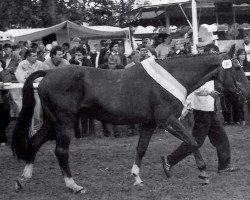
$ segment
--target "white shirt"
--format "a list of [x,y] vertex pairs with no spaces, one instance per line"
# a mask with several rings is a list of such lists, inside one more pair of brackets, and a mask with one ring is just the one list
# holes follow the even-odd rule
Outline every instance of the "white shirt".
[[95,67],[98,68],[98,62],[99,60],[100,52],[96,52],[97,56],[96,54],[95,63]]
[[247,61],[250,62],[250,44],[246,45],[245,43],[244,46],[246,53],[247,57],[246,55],[247,58]]
[[208,94],[212,91],[214,91],[214,81],[209,81],[202,86],[196,90],[191,94],[191,107],[196,110],[205,111],[214,111],[214,101],[215,101],[213,97]]

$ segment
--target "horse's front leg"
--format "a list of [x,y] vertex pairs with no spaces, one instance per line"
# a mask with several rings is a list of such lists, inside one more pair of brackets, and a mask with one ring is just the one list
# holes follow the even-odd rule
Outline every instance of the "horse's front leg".
[[[190,154],[193,153],[193,154],[195,158],[196,164],[200,172],[199,178],[200,178],[205,181],[203,182],[206,184],[210,183],[209,182],[208,178],[209,178],[205,170],[206,170],[206,165],[204,161],[198,148],[197,143],[193,136],[189,133],[188,132],[181,122],[175,117],[174,116],[169,118],[169,123],[167,124],[162,124],[161,127],[162,127],[173,135],[181,140],[186,144],[186,148],[189,149],[185,152],[183,152],[183,155],[180,155],[180,159],[183,158]],[[170,167],[168,164],[164,164],[164,170],[167,176],[170,176],[170,171],[169,173]],[[167,159],[163,159],[163,162],[167,161],[165,160]]]
[[156,127],[156,124],[154,123],[152,124],[142,124],[140,130],[140,134],[138,143],[137,148],[137,152],[134,164],[133,165],[131,172],[135,179],[135,181],[134,185],[142,185],[142,181],[139,175],[139,173],[143,156],[145,155],[149,142],[153,134]]
[[56,130],[56,145],[55,154],[58,160],[64,179],[67,188],[68,188],[74,193],[84,193],[86,192],[84,188],[83,187],[76,184],[72,177],[69,165],[69,147],[71,138],[70,136],[74,131],[73,125],[71,126],[68,124],[72,124],[68,122],[70,121],[64,121],[64,123],[60,123],[60,125],[57,125]]

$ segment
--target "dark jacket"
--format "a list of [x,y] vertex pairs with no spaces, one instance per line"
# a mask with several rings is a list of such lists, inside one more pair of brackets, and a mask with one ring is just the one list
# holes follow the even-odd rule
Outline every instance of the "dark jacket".
[[[125,55],[123,54],[119,54],[121,53],[118,54],[122,65],[125,66],[127,65],[127,59]],[[103,63],[107,63],[108,61],[109,56],[113,54],[110,52],[106,54],[103,59]]]
[[[21,61],[21,57],[17,55],[12,53],[10,57],[11,57],[11,59],[8,66],[6,66],[4,78],[4,82],[18,82],[15,76],[15,74],[14,74],[20,61]],[[5,62],[6,64],[7,57],[5,56],[4,55],[3,59]]]
[[[82,65],[80,66],[86,66],[93,67],[93,66],[92,62],[88,59],[89,58],[83,57]],[[71,64],[79,65],[79,62],[73,58],[72,57],[69,61],[70,65]]]
[[104,47],[106,48],[102,48],[100,51],[99,60],[98,61],[98,65],[100,65],[104,63],[104,59],[103,61],[105,55],[107,54],[109,50],[107,49],[109,48]]

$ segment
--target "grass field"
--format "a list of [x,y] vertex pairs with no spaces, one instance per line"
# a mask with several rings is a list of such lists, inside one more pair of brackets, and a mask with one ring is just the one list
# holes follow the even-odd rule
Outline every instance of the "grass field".
[[138,136],[115,138],[91,137],[78,140],[73,137],[70,149],[70,163],[72,172],[77,183],[87,188],[87,193],[84,195],[70,193],[66,188],[54,153],[55,142],[49,142],[44,145],[38,153],[35,165],[33,177],[28,183],[24,191],[16,193],[14,189],[14,180],[19,177],[22,172],[24,166],[23,162],[18,161],[13,157],[9,146],[4,147],[0,147],[0,200],[6,200],[10,199],[35,200],[183,200],[250,200],[250,140],[249,125],[245,126],[227,126],[226,129],[231,143],[232,159],[232,164],[242,168],[238,171],[230,174],[217,174],[217,158],[215,150],[208,140],[201,149],[202,154],[207,164],[210,177],[210,185],[202,186],[198,177],[198,172],[192,155],[177,165],[173,170],[173,177],[169,180],[164,175],[160,159],[160,155],[167,155],[179,145],[180,141],[176,139],[171,135],[161,130],[157,130],[151,141],[148,150],[144,158],[141,170],[141,176],[145,184],[142,188],[133,186],[134,179],[131,175],[130,172],[134,159]]

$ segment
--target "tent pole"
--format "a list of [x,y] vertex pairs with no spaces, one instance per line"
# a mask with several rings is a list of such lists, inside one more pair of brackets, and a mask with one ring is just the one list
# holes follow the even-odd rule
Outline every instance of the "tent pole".
[[179,6],[186,19],[188,23],[192,30],[192,28],[193,28],[191,23],[188,18],[184,10],[185,9],[183,9],[181,4],[179,4]]
[[67,38],[69,45],[70,43],[70,29],[68,21],[67,23]]
[[198,29],[197,14],[197,5],[196,0],[192,0],[192,16],[193,32],[193,45],[192,52],[193,54],[197,54],[197,50],[198,38]]

